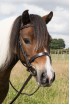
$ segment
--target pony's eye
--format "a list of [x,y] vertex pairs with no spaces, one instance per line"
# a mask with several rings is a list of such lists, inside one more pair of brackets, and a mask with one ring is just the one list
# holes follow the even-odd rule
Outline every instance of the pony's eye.
[[30,40],[28,38],[24,38],[25,45],[26,44],[30,44]]

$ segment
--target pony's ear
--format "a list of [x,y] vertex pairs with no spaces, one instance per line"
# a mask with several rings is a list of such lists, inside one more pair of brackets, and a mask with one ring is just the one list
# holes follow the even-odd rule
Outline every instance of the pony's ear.
[[29,24],[30,23],[30,19],[29,15],[28,10],[25,10],[22,14],[21,18],[23,23],[23,25]]
[[43,19],[46,23],[46,24],[51,20],[53,16],[53,12],[51,11],[49,14],[42,17]]

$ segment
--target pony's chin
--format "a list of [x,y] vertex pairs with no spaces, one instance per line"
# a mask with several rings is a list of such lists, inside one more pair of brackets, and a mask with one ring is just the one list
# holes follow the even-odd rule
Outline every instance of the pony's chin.
[[50,87],[52,85],[50,84],[45,84],[40,86],[44,87]]
[[49,87],[53,84],[42,84],[38,82],[38,86],[39,85],[42,87]]

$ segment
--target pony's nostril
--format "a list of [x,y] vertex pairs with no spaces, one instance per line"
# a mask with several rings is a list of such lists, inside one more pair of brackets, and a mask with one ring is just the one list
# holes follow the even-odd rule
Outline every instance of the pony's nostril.
[[52,83],[55,79],[55,73],[54,71],[54,75],[52,81]]
[[43,72],[41,76],[43,78],[45,74]]
[[49,78],[48,78],[46,73],[44,71],[41,76],[41,83],[44,84],[49,84]]
[[42,78],[46,77],[46,73],[44,71],[41,76],[41,78]]
[[41,83],[44,84],[46,83],[46,73],[44,71],[41,75]]
[[53,82],[55,79],[55,71],[54,73]]
[[43,86],[51,86],[51,84],[55,79],[55,73],[53,73],[53,75],[52,79],[49,78],[46,72],[44,72],[41,74],[41,77],[40,81]]
[[49,78],[47,78],[46,81],[47,84],[49,84]]

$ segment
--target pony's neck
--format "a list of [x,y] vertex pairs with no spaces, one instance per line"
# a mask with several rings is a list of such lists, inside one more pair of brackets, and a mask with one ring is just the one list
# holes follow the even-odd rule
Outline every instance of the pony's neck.
[[10,60],[11,58],[10,46],[11,48],[10,44],[11,32],[13,26],[14,20],[15,22],[16,17],[13,17],[0,21],[0,68],[3,68],[1,67],[5,65],[5,67]]

